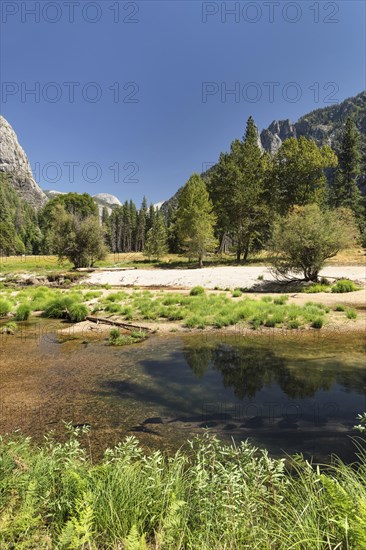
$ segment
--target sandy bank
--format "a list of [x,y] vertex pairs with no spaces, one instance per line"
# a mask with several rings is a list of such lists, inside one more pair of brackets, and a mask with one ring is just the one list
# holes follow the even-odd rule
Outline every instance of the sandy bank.
[[[113,286],[124,286],[128,285],[141,286],[153,286],[189,288],[199,285],[209,289],[220,288],[245,288],[250,289],[262,282],[275,280],[269,269],[263,266],[243,266],[231,267],[214,267],[198,269],[135,269],[119,271],[97,271],[89,274],[84,281],[91,284],[109,284]],[[333,278],[347,278],[355,281],[366,282],[366,266],[328,266],[321,272],[322,276]]]

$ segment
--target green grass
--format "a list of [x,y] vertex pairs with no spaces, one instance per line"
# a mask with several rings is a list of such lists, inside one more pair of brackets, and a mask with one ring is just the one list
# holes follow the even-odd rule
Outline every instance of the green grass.
[[346,315],[348,319],[356,319],[358,315],[356,310],[351,308],[348,308],[346,311]]
[[329,285],[322,284],[320,283],[316,283],[318,284],[313,284],[302,289],[302,292],[307,293],[315,293],[326,292],[330,292],[331,289]]
[[337,283],[333,286],[332,287],[331,292],[334,293],[344,293],[356,291],[361,289],[353,282],[353,281],[345,279],[337,281]]
[[239,289],[234,289],[234,291],[232,291],[232,297],[236,298],[237,297],[241,297],[242,295],[242,291]]
[[311,324],[312,328],[317,329],[321,329],[324,323],[324,320],[321,318],[316,318],[318,319],[314,319],[314,320]]
[[201,286],[196,286],[192,288],[190,292],[190,296],[200,296],[205,294],[205,289]]
[[129,334],[121,334],[118,328],[112,328],[109,334],[109,345],[114,346],[123,346],[138,343],[146,338],[146,332],[140,331],[133,331]]
[[10,300],[0,299],[0,317],[3,317],[7,315],[11,310],[11,303],[8,301]]
[[22,303],[16,308],[15,319],[18,321],[25,321],[29,318],[32,311],[30,304],[26,303]]
[[30,439],[15,435],[0,438],[0,548],[69,549],[91,549],[160,550],[164,549],[207,550],[277,549],[326,550],[336,549],[359,550],[366,549],[366,450],[361,453],[357,463],[349,466],[336,459],[326,468],[315,468],[298,456],[288,460],[271,458],[265,450],[257,449],[245,441],[237,446],[226,446],[209,436],[194,440],[186,449],[168,457],[160,450],[145,453],[133,436],[106,451],[101,462],[92,462],[88,451],[84,451],[79,441],[85,429],[74,429],[68,425],[69,436],[64,444],[49,437],[42,446],[36,446]]
[[180,322],[185,328],[202,329],[209,327],[220,328],[239,324],[257,329],[261,327],[284,327],[289,328],[314,327],[313,322],[321,318],[324,324],[330,311],[329,307],[310,301],[303,306],[288,303],[288,295],[265,296],[258,300],[244,295],[237,289],[230,293],[206,293],[202,287],[194,289],[193,295],[174,292],[163,291],[156,293],[138,290],[128,293],[123,291],[113,292],[106,296],[97,291],[86,291],[82,288],[58,289],[39,286],[20,289],[6,288],[0,289],[0,316],[12,315],[17,316],[17,320],[25,320],[33,311],[41,311],[44,317],[66,319],[75,322],[84,320],[90,310],[101,315],[117,315],[127,321],[157,321]]
[[84,321],[89,312],[88,308],[83,304],[77,303],[73,303],[68,309],[67,316],[70,321],[75,322],[79,322]]

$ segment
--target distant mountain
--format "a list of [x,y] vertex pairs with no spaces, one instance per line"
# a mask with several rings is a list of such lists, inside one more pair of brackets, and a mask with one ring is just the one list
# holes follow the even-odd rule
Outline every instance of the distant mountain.
[[102,216],[103,210],[105,207],[109,215],[110,215],[114,207],[121,206],[120,200],[115,196],[111,194],[105,193],[99,193],[92,197],[94,201],[97,205],[100,217]]
[[[340,134],[343,126],[348,116],[352,116],[361,134],[366,137],[366,90],[354,97],[349,98],[338,104],[323,108],[317,109],[303,116],[295,123],[291,123],[289,119],[285,120],[275,120],[265,129],[260,134],[260,144],[263,150],[275,154],[285,139],[292,137],[298,138],[302,136],[315,140],[319,145],[323,145],[327,144],[337,149]],[[165,216],[169,207],[176,208],[181,187],[171,198],[164,202],[161,208]],[[204,179],[216,166],[212,166],[208,171],[201,174]]]
[[0,171],[9,175],[10,183],[17,193],[20,198],[36,209],[42,207],[48,200],[45,194],[36,182],[33,177],[30,165],[27,157],[24,151],[20,145],[16,134],[11,125],[0,115]]

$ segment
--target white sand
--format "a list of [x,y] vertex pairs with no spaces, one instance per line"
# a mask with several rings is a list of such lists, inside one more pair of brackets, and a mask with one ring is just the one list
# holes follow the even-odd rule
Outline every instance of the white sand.
[[[119,271],[97,271],[89,274],[84,281],[91,284],[108,284],[115,286],[133,285],[138,286],[158,286],[190,288],[197,285],[212,289],[216,287],[223,288],[250,288],[262,281],[257,278],[263,276],[264,281],[273,281],[274,279],[268,268],[259,266],[242,266],[238,267],[219,267],[196,269],[135,269]],[[321,272],[322,276],[333,278],[345,278],[364,283],[366,282],[366,266],[328,266]]]

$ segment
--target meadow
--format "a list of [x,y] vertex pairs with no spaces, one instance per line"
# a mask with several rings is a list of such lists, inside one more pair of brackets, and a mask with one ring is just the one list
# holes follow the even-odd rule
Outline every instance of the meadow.
[[[108,254],[105,260],[96,262],[94,267],[111,267],[166,268],[172,269],[176,268],[193,267],[197,267],[197,262],[189,260],[187,257],[179,254],[165,254],[160,261],[151,261],[141,253],[135,253],[112,253]],[[60,262],[56,256],[50,255],[25,255],[21,256],[0,256],[0,274],[11,273],[48,273],[54,271],[67,271],[71,270],[72,266],[70,262],[66,260]],[[327,265],[363,265],[365,262],[365,251],[359,248],[351,248],[341,252],[327,262]],[[212,254],[205,259],[205,267],[238,265],[234,255],[220,255]],[[270,255],[265,250],[252,256],[248,261],[246,265],[268,265],[271,259]]]
[[186,329],[222,328],[239,324],[247,326],[255,330],[261,327],[294,329],[305,328],[320,329],[326,324],[330,313],[337,312],[349,319],[357,319],[357,311],[350,307],[337,304],[331,308],[318,302],[306,301],[304,305],[290,303],[288,295],[265,295],[258,299],[250,297],[239,289],[228,291],[207,292],[201,287],[193,287],[189,294],[180,292],[139,290],[140,289],[114,291],[103,288],[91,288],[77,285],[69,289],[50,288],[45,286],[32,286],[21,289],[6,287],[0,288],[0,318],[8,319],[14,329],[14,321],[26,321],[35,312],[49,318],[64,319],[73,322],[83,321],[89,315],[123,320],[127,323],[136,322],[174,323]]

